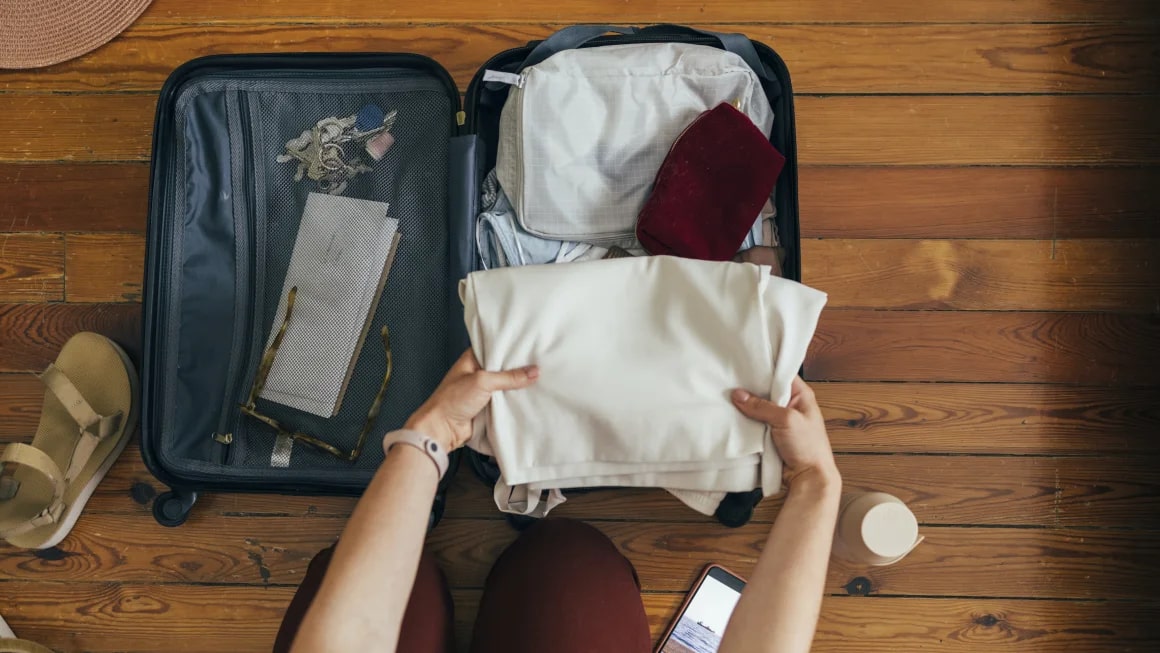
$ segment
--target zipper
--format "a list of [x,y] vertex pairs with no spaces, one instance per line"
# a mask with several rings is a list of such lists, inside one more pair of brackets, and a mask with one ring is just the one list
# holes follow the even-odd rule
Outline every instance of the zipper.
[[236,395],[241,366],[245,358],[242,353],[248,349],[245,332],[253,320],[251,282],[251,269],[255,250],[252,246],[254,239],[253,174],[250,166],[245,164],[252,149],[252,137],[247,109],[242,110],[242,91],[233,91],[226,95],[227,124],[238,136],[240,143],[231,138],[230,149],[231,178],[235,233],[235,315],[227,375],[217,429],[211,436],[215,444],[215,459],[220,464],[228,462],[233,449],[233,432],[230,426],[237,423]]

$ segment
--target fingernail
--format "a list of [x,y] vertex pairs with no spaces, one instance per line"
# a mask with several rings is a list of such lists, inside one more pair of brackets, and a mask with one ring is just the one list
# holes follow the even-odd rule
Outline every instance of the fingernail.
[[523,369],[529,379],[537,379],[540,374],[539,370],[537,366],[528,366]]
[[748,391],[741,389],[735,389],[732,393],[733,400],[739,403],[744,403],[750,399],[751,395]]

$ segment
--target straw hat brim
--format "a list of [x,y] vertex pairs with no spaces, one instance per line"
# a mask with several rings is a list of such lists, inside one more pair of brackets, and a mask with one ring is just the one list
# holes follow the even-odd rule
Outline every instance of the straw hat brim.
[[91,51],[108,42],[134,22],[149,5],[152,0],[0,0],[0,69],[18,69],[42,67],[69,60]]

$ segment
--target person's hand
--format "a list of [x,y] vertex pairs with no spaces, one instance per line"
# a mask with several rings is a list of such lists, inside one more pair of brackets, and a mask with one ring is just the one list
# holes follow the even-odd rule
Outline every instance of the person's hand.
[[472,421],[490,401],[492,392],[525,388],[533,384],[539,375],[538,367],[532,366],[500,372],[489,372],[481,369],[469,348],[455,363],[428,400],[406,421],[405,428],[417,430],[437,441],[449,452],[461,447],[472,435]]
[[784,477],[786,485],[792,487],[795,481],[805,478],[816,479],[828,484],[840,482],[824,421],[813,391],[801,378],[794,376],[789,404],[784,408],[741,388],[732,392],[732,401],[741,413],[750,418],[769,425],[772,438],[784,465]]

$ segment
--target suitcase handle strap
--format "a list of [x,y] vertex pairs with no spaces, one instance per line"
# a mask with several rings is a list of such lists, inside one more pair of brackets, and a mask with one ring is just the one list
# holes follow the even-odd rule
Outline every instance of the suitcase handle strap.
[[627,35],[665,34],[705,36],[712,38],[719,42],[724,49],[737,55],[763,80],[774,81],[774,77],[758,56],[751,40],[743,34],[714,32],[674,24],[661,24],[642,28],[602,25],[576,25],[561,29],[536,45],[521,66],[520,70],[540,63],[556,53],[580,47],[586,43],[609,32]]
[[559,30],[536,45],[521,66],[520,70],[540,63],[556,53],[577,48],[590,41],[609,32],[627,35],[636,33],[638,28],[621,26],[603,25],[574,25]]

